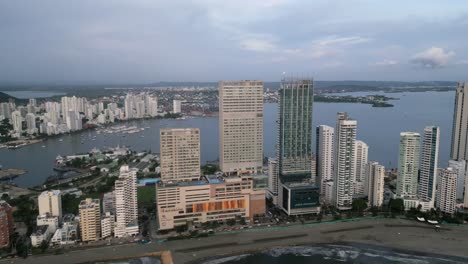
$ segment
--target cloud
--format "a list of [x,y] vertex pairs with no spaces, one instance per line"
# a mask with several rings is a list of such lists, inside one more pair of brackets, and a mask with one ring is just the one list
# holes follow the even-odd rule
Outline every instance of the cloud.
[[399,62],[395,60],[385,59],[382,61],[376,62],[375,65],[386,66],[397,65]]
[[243,49],[252,51],[265,52],[271,52],[277,49],[276,48],[276,47],[271,41],[263,39],[257,39],[253,38],[251,39],[243,39],[240,44]]
[[416,64],[424,68],[437,68],[442,67],[448,64],[450,58],[454,56],[455,52],[451,51],[447,51],[447,52],[442,48],[436,47],[432,47],[422,52],[417,54],[411,59],[411,63]]
[[309,56],[315,59],[319,58],[335,56],[337,54],[343,52],[344,48],[348,46],[369,42],[373,39],[357,36],[340,37],[333,35],[317,40],[313,41],[309,54]]
[[460,61],[459,61],[455,64],[460,65],[468,65],[468,60],[462,60]]

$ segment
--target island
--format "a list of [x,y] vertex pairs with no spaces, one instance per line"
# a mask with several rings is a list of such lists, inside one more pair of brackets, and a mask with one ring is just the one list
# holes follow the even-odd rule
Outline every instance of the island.
[[325,94],[314,95],[314,101],[317,102],[343,103],[357,103],[370,104],[374,107],[393,107],[393,104],[388,103],[389,100],[398,100],[398,98],[393,98],[382,95],[378,95],[356,96],[351,96],[347,95],[345,96]]

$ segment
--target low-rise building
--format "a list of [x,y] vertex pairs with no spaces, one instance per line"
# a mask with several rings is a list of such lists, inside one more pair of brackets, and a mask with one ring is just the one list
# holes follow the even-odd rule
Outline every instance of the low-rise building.
[[199,181],[167,183],[157,183],[157,204],[160,230],[166,230],[185,225],[198,224],[210,221],[223,221],[231,219],[242,218],[252,221],[255,215],[261,215],[265,214],[265,190],[254,190],[252,177],[246,176],[220,177],[208,176]]
[[40,246],[43,241],[48,241],[49,233],[48,231],[49,227],[48,225],[44,225],[40,226],[37,226],[36,231],[32,233],[30,237],[31,239],[31,244],[33,247],[37,247]]
[[50,234],[54,234],[56,231],[59,225],[59,220],[57,216],[53,216],[48,213],[45,214],[36,216],[38,217],[36,219],[37,226],[41,226],[46,225],[48,226],[48,231]]

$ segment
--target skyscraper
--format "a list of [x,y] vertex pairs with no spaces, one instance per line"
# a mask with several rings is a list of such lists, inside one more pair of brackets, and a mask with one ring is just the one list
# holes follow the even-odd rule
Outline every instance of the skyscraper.
[[4,201],[0,201],[0,248],[2,248],[8,246],[10,242],[10,237],[14,232],[14,226],[13,221],[12,208],[8,203]]
[[88,198],[81,201],[79,205],[80,222],[81,238],[82,242],[90,241],[94,241],[98,240],[101,236],[101,226],[100,207],[100,203],[99,199],[94,199]]
[[171,129],[160,129],[160,149],[161,171],[161,180],[166,181],[187,181],[198,180],[201,174],[200,169],[200,130],[197,128],[175,128]]
[[32,134],[37,133],[36,122],[36,118],[34,114],[33,113],[30,113],[26,114],[27,134]]
[[312,116],[313,94],[313,84],[312,80],[306,80],[290,78],[282,81],[279,93],[279,141],[277,155],[279,170],[279,175],[282,182],[293,181],[298,181],[311,178],[312,138]]
[[364,142],[356,139],[355,146],[355,165],[356,169],[355,170],[354,193],[354,197],[365,197],[364,193],[365,185],[367,184],[366,179],[366,174],[365,169],[368,162],[368,145]]
[[385,167],[376,162],[372,161],[366,164],[365,170],[367,181],[367,185],[365,188],[365,193],[368,197],[369,205],[378,207],[382,206],[383,202],[384,194],[384,187]]
[[355,154],[357,124],[357,120],[351,120],[346,112],[337,113],[337,120],[335,132],[334,155],[334,186],[333,197],[335,206],[340,210],[347,210],[351,209],[354,190],[355,172],[356,165]]
[[396,195],[401,198],[406,198],[413,199],[417,198],[418,172],[419,167],[420,137],[420,133],[410,132],[401,132],[400,135],[399,156],[398,169]]
[[468,104],[468,82],[463,83],[459,83],[456,91],[454,108],[453,123],[452,134],[451,155],[451,159],[456,160],[467,160],[468,158],[468,110],[466,107]]
[[445,169],[439,169],[440,185],[437,192],[436,206],[443,212],[446,213],[451,214],[455,213],[456,203],[457,176],[457,173],[451,168]]
[[329,126],[323,125],[319,125],[316,130],[317,142],[316,146],[317,150],[317,174],[319,179],[320,185],[321,194],[322,198],[327,196],[326,191],[326,183],[333,180],[333,150],[334,132],[334,128]]
[[220,155],[220,168],[225,174],[248,173],[258,173],[262,171],[263,159],[263,81],[223,81],[219,82],[219,107]]
[[52,216],[57,216],[60,220],[62,216],[62,210],[61,191],[59,190],[52,190],[50,191],[45,191],[41,193],[38,197],[38,199],[39,215],[43,215],[48,213]]
[[424,129],[424,133],[422,146],[421,159],[420,175],[419,186],[418,190],[419,198],[424,201],[435,201],[436,182],[437,174],[438,153],[439,149],[439,135],[440,137],[439,127],[433,126],[429,126]]
[[[448,167],[451,167],[457,174],[457,200],[459,200],[463,201],[464,199],[464,195],[466,176],[467,176],[466,171],[466,161],[464,160],[457,161],[453,160],[449,160],[448,165]],[[437,179],[437,185],[439,185],[440,179]]]
[[278,166],[276,159],[272,158],[268,158],[268,194],[272,199],[274,204],[277,204],[277,199],[279,188]]
[[179,100],[173,100],[173,112],[174,114],[179,113],[181,113],[181,106],[182,102]]
[[278,174],[281,183],[279,187],[279,203],[281,208],[289,215],[295,215],[309,213],[317,213],[320,211],[319,202],[319,189],[312,178],[312,117],[313,95],[313,81],[310,79],[287,78],[282,80],[281,87],[279,91],[279,114],[278,127],[279,131],[278,135],[279,141],[277,147]]
[[11,114],[12,123],[13,127],[13,129],[18,136],[20,136],[22,132],[22,123],[23,119],[20,111],[13,111]]
[[138,234],[139,230],[138,221],[137,192],[136,187],[136,177],[137,169],[131,169],[127,166],[122,166],[120,169],[119,179],[115,181],[115,195],[116,217],[115,229],[114,232],[116,237],[123,237]]

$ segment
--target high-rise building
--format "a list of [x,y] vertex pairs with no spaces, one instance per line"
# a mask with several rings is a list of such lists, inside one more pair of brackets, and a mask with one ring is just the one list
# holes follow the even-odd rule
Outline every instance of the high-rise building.
[[115,201],[115,191],[110,192],[104,193],[103,198],[102,204],[103,206],[103,214],[109,213],[113,215],[115,215],[116,208]]
[[11,114],[12,123],[13,127],[13,129],[17,135],[21,135],[22,131],[22,123],[23,119],[20,111],[13,111]]
[[337,114],[337,121],[334,138],[335,138],[334,147],[334,187],[333,196],[335,207],[340,210],[347,210],[351,209],[354,190],[355,172],[355,149],[357,125],[357,121],[350,119],[347,113],[342,112]]
[[355,170],[354,193],[354,197],[365,197],[364,191],[366,183],[367,185],[366,178],[366,165],[368,162],[368,145],[364,142],[356,139],[355,146],[355,165],[356,169]]
[[440,136],[439,127],[433,126],[429,126],[424,129],[423,141],[422,144],[421,160],[420,169],[419,186],[418,190],[419,198],[424,201],[435,201],[436,184],[437,174],[437,169],[439,146],[439,138]]
[[32,113],[28,113],[26,116],[27,132],[28,134],[32,134],[37,133],[36,122],[36,118],[34,114]]
[[466,125],[468,122],[468,109],[464,106],[468,105],[468,82],[463,83],[459,83],[456,91],[454,108],[451,149],[451,159],[456,160],[468,160],[468,126]]
[[278,168],[276,159],[272,158],[268,158],[268,194],[272,199],[274,204],[277,204],[277,198],[279,189],[279,185]]
[[12,208],[8,203],[4,201],[0,201],[0,248],[2,248],[8,246],[10,242],[10,235],[12,235],[14,231],[13,217],[12,212]]
[[200,177],[200,130],[197,128],[175,128],[171,129],[160,129],[160,143],[161,179],[164,181],[187,181],[198,180]]
[[383,203],[384,193],[384,186],[385,168],[377,162],[372,161],[366,164],[365,170],[367,181],[367,186],[365,189],[365,193],[368,197],[369,205],[372,206],[381,207]]
[[79,205],[80,223],[81,236],[81,240],[84,242],[90,241],[94,241],[98,240],[101,236],[101,222],[100,207],[100,203],[99,199],[94,199],[88,198],[81,201]]
[[50,214],[50,216],[55,216],[59,218],[60,220],[62,217],[62,208],[61,191],[59,190],[53,190],[49,191],[45,191],[41,193],[38,197],[38,201],[39,213],[41,215]]
[[418,176],[420,149],[420,134],[413,132],[400,132],[399,157],[398,168],[396,195],[401,198],[406,198],[413,199],[417,198]]
[[445,169],[439,169],[440,185],[437,192],[436,206],[443,212],[450,214],[454,214],[456,209],[456,201],[457,179],[457,173],[451,168]]
[[181,109],[182,101],[180,100],[173,100],[173,112],[174,114],[179,113],[181,113]]
[[319,189],[312,177],[312,117],[313,95],[313,81],[309,79],[284,78],[281,83],[279,91],[279,104],[278,135],[279,141],[277,147],[277,151],[278,173],[280,181],[278,201],[281,209],[289,215],[294,215],[312,213],[317,213],[320,211],[319,202]]
[[125,118],[127,119],[131,119],[134,118],[134,96],[131,94],[127,94],[124,101],[125,114]]
[[259,81],[221,81],[219,84],[219,113],[220,151],[220,168],[224,173],[229,174],[258,173],[262,172],[263,158],[263,82]]
[[[449,160],[448,165],[448,167],[451,167],[457,174],[457,200],[463,201],[464,199],[464,195],[465,183],[467,175],[466,170],[466,161],[464,160],[457,161],[453,160]],[[440,179],[437,179],[437,184],[439,187],[440,183]]]
[[121,166],[119,177],[115,183],[115,194],[116,216],[115,231],[114,229],[115,237],[123,237],[138,234],[139,231],[138,220],[137,193],[136,188],[136,177],[137,169],[131,169],[127,166]]
[[101,217],[101,237],[104,238],[111,236],[114,232],[115,220],[115,216],[108,212]]
[[317,138],[317,142],[316,146],[317,150],[317,173],[320,184],[321,194],[322,198],[327,196],[326,191],[326,183],[333,180],[333,150],[334,132],[334,128],[329,126],[323,125],[319,125],[316,130]]

